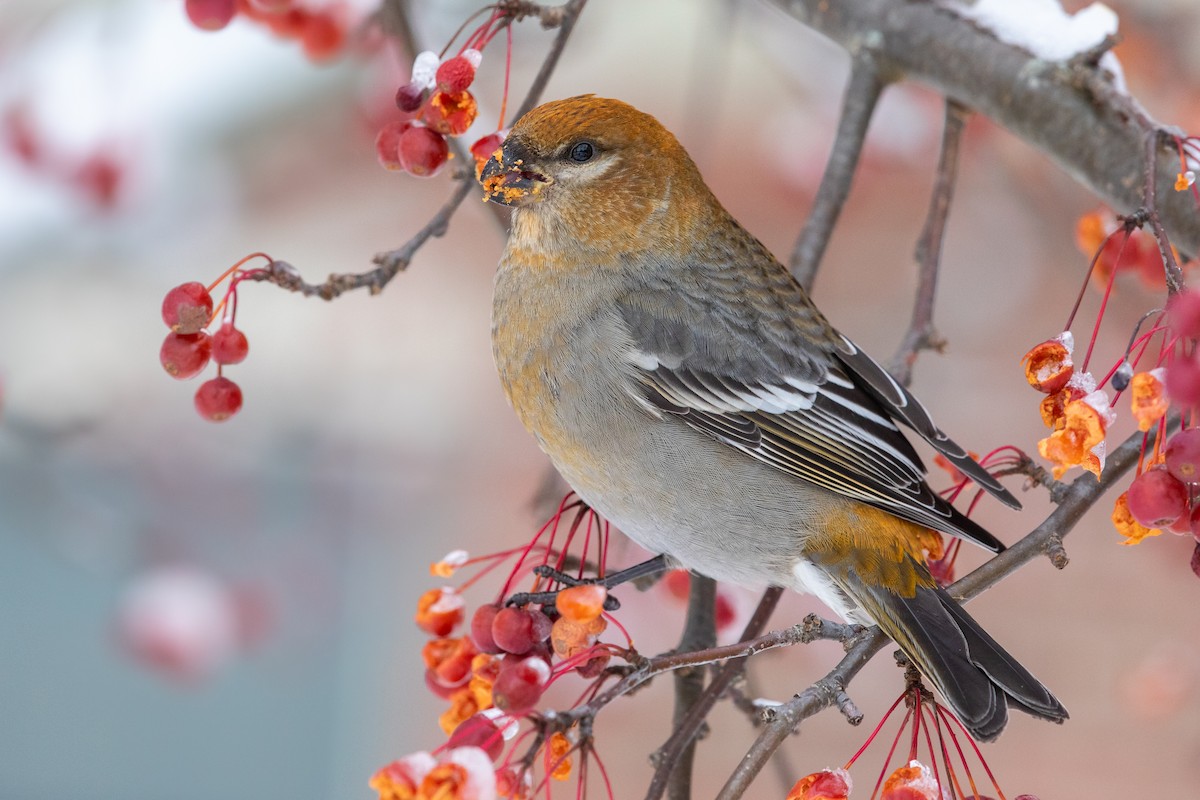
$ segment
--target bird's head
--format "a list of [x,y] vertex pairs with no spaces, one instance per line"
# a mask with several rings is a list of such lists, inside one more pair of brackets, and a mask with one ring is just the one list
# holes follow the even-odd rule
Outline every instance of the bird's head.
[[673,135],[654,118],[621,101],[586,95],[545,103],[523,116],[481,170],[480,180],[489,201],[555,217],[557,221],[582,233],[599,221],[607,225],[641,227],[653,217],[665,214],[678,215],[696,200],[711,197],[693,162]]

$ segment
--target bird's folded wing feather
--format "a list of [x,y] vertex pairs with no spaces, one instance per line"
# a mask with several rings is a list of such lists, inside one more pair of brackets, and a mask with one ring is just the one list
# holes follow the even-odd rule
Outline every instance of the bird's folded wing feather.
[[[962,524],[964,518],[925,484],[923,463],[893,421],[894,415],[928,438],[920,423],[952,449],[958,447],[936,428],[916,401],[878,366],[832,329],[803,295],[783,292],[775,275],[759,276],[777,283],[764,289],[760,281],[739,282],[722,275],[723,289],[742,296],[729,303],[702,302],[673,286],[643,286],[623,297],[617,306],[632,343],[628,357],[633,366],[631,391],[652,413],[674,415],[689,425],[785,473],[936,530],[971,539],[994,551],[1004,546],[979,526]],[[995,480],[964,453],[964,457],[993,484]]]

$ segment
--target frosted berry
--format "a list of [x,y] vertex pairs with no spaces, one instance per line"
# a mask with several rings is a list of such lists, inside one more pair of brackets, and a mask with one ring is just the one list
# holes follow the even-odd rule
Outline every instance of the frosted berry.
[[427,177],[434,175],[449,158],[449,146],[441,135],[426,127],[414,126],[403,132],[399,139],[398,148],[398,156],[403,169],[416,176]]
[[1128,509],[1138,523],[1150,528],[1162,528],[1167,527],[1188,511],[1188,492],[1185,486],[1165,469],[1157,468],[1148,470],[1133,480],[1127,493]]
[[1177,433],[1168,440],[1165,450],[1166,469],[1175,477],[1185,483],[1200,483],[1200,428],[1191,428]]
[[500,710],[515,716],[524,714],[531,710],[540,698],[550,677],[550,667],[541,657],[531,656],[520,660],[506,659],[492,687],[493,703]]
[[1024,356],[1023,361],[1025,365],[1027,382],[1035,389],[1046,394],[1053,394],[1063,389],[1073,374],[1073,367],[1070,348],[1060,339],[1051,339],[1038,344]]
[[464,91],[471,85],[475,76],[476,68],[464,56],[455,56],[442,63],[438,68],[435,76],[438,89],[443,92],[456,93]]
[[217,364],[230,365],[241,363],[248,356],[248,342],[246,336],[230,322],[225,322],[212,337],[212,358]]
[[236,14],[237,6],[237,0],[185,0],[185,11],[190,21],[198,28],[209,31],[216,31],[226,27]]
[[1169,299],[1166,307],[1169,324],[1172,330],[1181,337],[1193,339],[1200,338],[1200,291],[1186,290],[1175,294]]
[[162,305],[162,317],[167,326],[176,333],[187,334],[194,334],[206,327],[212,315],[213,301],[206,287],[198,282],[189,282],[171,289],[164,298]]
[[243,400],[241,389],[232,381],[224,377],[219,377],[208,380],[198,388],[194,401],[196,409],[201,416],[209,421],[218,422],[227,419],[235,414],[240,410]]
[[422,86],[414,82],[409,82],[399,87],[395,97],[397,108],[401,111],[407,113],[415,113],[423,104],[428,96],[428,91]]
[[180,380],[191,378],[200,373],[209,362],[211,353],[211,339],[204,331],[193,334],[168,333],[160,350],[160,361],[167,373]]

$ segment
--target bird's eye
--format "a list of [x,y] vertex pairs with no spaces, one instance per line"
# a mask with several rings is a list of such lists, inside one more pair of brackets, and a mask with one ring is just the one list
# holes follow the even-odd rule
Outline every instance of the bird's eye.
[[594,146],[589,142],[583,141],[574,145],[569,152],[569,156],[573,161],[582,163],[588,161],[593,157],[595,150]]

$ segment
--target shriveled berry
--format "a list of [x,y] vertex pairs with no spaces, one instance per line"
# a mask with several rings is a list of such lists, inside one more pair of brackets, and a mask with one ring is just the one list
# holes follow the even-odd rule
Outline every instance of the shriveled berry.
[[435,174],[449,157],[449,146],[441,135],[426,127],[414,126],[403,132],[398,142],[398,154],[401,165],[409,173],[417,176],[428,177]]
[[1065,387],[1073,373],[1073,367],[1070,348],[1060,339],[1046,340],[1032,348],[1022,359],[1025,366],[1027,380],[1033,388],[1048,395],[1056,393]]
[[248,356],[248,342],[244,333],[235,327],[232,322],[225,322],[212,337],[212,358],[217,364],[230,365],[241,363]]
[[506,659],[492,687],[493,704],[500,710],[515,716],[524,714],[531,710],[540,698],[550,677],[550,667],[541,657],[533,656],[517,660]]
[[443,62],[438,68],[435,75],[438,89],[443,92],[456,93],[464,91],[471,85],[475,76],[476,68],[464,56],[455,56]]
[[200,386],[195,396],[194,402],[196,409],[201,416],[209,421],[218,422],[227,419],[235,414],[240,410],[243,400],[241,388],[235,383],[224,376],[211,379]]
[[1149,469],[1133,480],[1128,490],[1127,497],[1129,511],[1137,522],[1149,528],[1162,528],[1167,527],[1188,511],[1188,491],[1184,484],[1177,479],[1164,468]]
[[162,317],[166,325],[174,332],[184,334],[194,334],[206,327],[211,317],[213,308],[213,300],[204,284],[197,282],[189,282],[171,289],[165,296],[162,305]]
[[185,0],[185,11],[190,21],[198,28],[208,31],[216,31],[226,27],[236,14],[237,6],[236,0]]
[[418,605],[415,621],[421,629],[434,636],[445,637],[460,623],[464,615],[465,603],[461,595],[449,588],[437,588],[426,591],[418,600]]
[[1168,441],[1165,450],[1165,461],[1167,470],[1176,478],[1186,483],[1200,483],[1200,428],[1190,428],[1174,434]]
[[411,81],[401,86],[396,92],[395,100],[398,110],[407,113],[416,113],[428,97],[428,91],[421,85]]
[[169,333],[164,340],[160,352],[160,360],[167,373],[178,379],[189,379],[200,373],[209,362],[211,351],[211,340],[208,334],[202,331],[194,334]]

